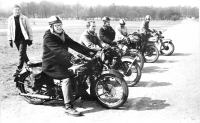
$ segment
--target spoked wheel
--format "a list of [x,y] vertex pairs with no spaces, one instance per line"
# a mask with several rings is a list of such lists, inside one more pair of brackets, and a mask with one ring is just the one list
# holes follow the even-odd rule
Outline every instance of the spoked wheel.
[[167,56],[171,55],[174,51],[175,48],[173,43],[171,42],[167,43],[169,42],[163,42],[160,47],[160,52],[162,55]]
[[132,52],[130,52],[130,56],[134,57],[133,58],[137,57],[137,60],[136,58],[138,65],[139,65],[141,70],[143,69],[144,65],[144,59],[140,53]]
[[[43,95],[35,94],[36,92],[32,89],[33,85],[33,82],[31,78],[29,73],[27,72],[28,73],[24,73],[22,76],[21,74],[20,81],[18,88],[20,90],[21,94],[25,101],[26,100],[28,103],[33,104],[37,104],[35,105],[39,104],[43,104],[43,102],[45,102],[45,98],[46,98],[48,97],[44,95],[43,97]],[[40,90],[41,93],[43,90]],[[30,95],[35,95],[33,96],[29,96]],[[25,95],[26,95],[28,96],[24,96]],[[44,98],[44,99],[40,99],[43,98]]]
[[96,100],[102,107],[107,108],[118,108],[123,105],[126,101],[128,96],[128,88],[126,83],[123,78],[118,78],[116,75],[112,74],[105,74],[101,76],[96,82],[93,89],[95,96]]
[[153,45],[147,45],[144,50],[143,53],[143,57],[144,55],[145,62],[149,63],[153,63],[157,61],[159,57],[159,52],[157,48]]
[[140,67],[137,62],[133,64],[132,63],[131,61],[123,61],[122,63],[124,68],[123,68],[118,71],[124,75],[124,78],[129,88],[130,87],[131,87],[135,85],[139,82],[141,78],[141,73],[142,75]]

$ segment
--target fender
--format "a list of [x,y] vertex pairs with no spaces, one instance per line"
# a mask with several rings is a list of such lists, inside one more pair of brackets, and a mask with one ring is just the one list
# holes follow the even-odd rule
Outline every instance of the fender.
[[113,74],[120,78],[123,78],[125,76],[119,72],[118,71],[113,69],[109,69],[109,70],[104,71],[103,70],[102,75],[107,74]]
[[133,62],[135,63],[133,63],[135,66],[136,61],[134,57],[128,56],[123,56],[121,59],[122,62],[126,61]]
[[171,43],[173,41],[170,39],[163,39],[163,43],[166,42]]
[[19,87],[19,83],[21,80],[20,79],[25,75],[29,73],[30,72],[26,69],[23,69],[14,79],[15,84],[16,82],[16,87]]

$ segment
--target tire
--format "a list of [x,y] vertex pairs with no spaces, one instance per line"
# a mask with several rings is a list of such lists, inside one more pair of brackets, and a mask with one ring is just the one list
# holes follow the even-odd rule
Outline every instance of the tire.
[[160,47],[160,53],[165,56],[170,56],[172,53],[173,55],[173,53],[175,49],[175,47],[173,43],[171,42],[167,43],[169,42],[163,42]]
[[148,45],[144,48],[143,52],[143,56],[146,63],[153,63],[157,61],[159,57],[159,52],[157,48],[155,47],[157,46],[152,45]]
[[103,76],[102,74],[94,84],[91,90],[91,93],[93,93],[96,101],[98,101],[96,102],[102,106],[102,107],[110,109],[114,109],[118,108],[123,105],[126,101],[128,97],[128,87],[124,79],[122,78],[120,78],[113,74],[104,74]]
[[[21,93],[26,94],[33,94],[34,92],[32,88],[31,88],[33,83],[30,76],[29,72],[24,72],[26,73],[22,74],[20,78],[19,77],[20,82],[18,86],[18,90],[19,89]],[[44,104],[42,103],[46,100],[35,98],[34,98],[27,96],[22,96],[28,103],[37,105],[42,104]]]
[[143,69],[144,65],[144,59],[140,53],[132,52],[130,52],[130,56],[134,57],[134,59],[137,55],[138,59],[137,57],[137,62],[140,67],[141,71]]
[[[140,81],[142,73],[140,67],[137,62],[135,63],[133,64],[135,65],[132,65],[131,69],[127,72],[125,74],[124,70],[117,70],[124,75],[124,78],[126,82],[128,87],[132,87],[134,86]],[[126,68],[125,70],[127,71],[129,67],[129,65],[133,62],[127,61],[123,61],[122,63],[125,67]]]

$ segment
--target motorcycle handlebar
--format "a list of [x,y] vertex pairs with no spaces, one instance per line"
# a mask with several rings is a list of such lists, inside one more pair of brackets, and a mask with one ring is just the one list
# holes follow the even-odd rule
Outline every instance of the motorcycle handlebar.
[[81,60],[86,61],[91,61],[91,58],[83,56],[84,55],[79,54],[77,55]]

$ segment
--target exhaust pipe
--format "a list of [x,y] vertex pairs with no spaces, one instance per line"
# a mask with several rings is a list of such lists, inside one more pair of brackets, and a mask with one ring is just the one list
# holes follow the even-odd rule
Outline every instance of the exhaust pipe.
[[29,94],[21,93],[18,95],[24,96],[33,97],[33,98],[46,99],[53,99],[49,96],[43,95],[33,94]]

